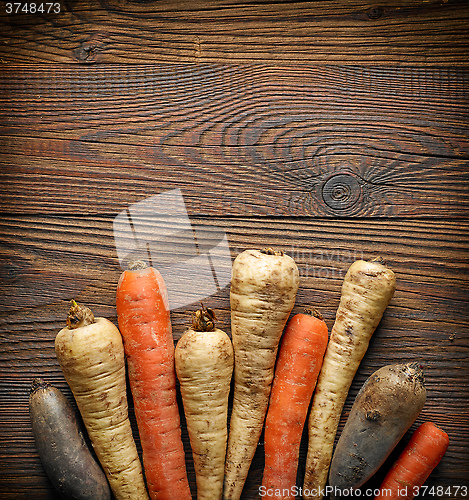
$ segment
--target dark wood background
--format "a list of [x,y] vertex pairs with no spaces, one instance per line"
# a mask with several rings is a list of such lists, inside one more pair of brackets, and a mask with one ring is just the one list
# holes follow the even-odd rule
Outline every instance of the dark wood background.
[[[384,3],[366,2],[158,1],[61,1],[59,14],[7,14],[7,2],[1,2],[0,24],[1,112],[0,287],[0,499],[58,499],[41,465],[30,429],[28,399],[31,380],[40,375],[72,398],[54,355],[54,337],[63,325],[71,297],[87,304],[99,315],[115,321],[115,288],[121,269],[114,244],[113,219],[132,204],[174,188],[180,188],[195,232],[203,231],[207,242],[217,242],[221,231],[227,234],[232,258],[247,247],[280,246],[298,262],[301,284],[294,313],[311,304],[319,307],[332,328],[344,273],[354,259],[382,255],[397,275],[397,291],[375,335],[353,383],[340,424],[341,429],[357,391],[371,373],[385,364],[418,359],[424,367],[428,398],[420,417],[369,485],[376,487],[417,424],[430,420],[445,428],[450,437],[449,450],[426,484],[446,489],[420,498],[464,498],[455,486],[469,486],[468,212],[469,102],[468,40],[469,2],[396,0]],[[244,499],[257,499],[263,464],[262,438],[244,492]],[[206,305],[215,309],[229,334],[229,291],[227,286],[205,300]],[[172,311],[175,341],[187,325],[194,304]],[[194,475],[187,435],[183,422],[189,477],[194,488]],[[306,457],[304,443],[300,460],[300,477]]]

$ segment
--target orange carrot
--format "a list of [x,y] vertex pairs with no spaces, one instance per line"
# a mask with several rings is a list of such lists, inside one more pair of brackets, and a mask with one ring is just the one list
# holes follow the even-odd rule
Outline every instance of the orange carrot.
[[124,347],[127,360],[130,386],[134,401],[135,412],[142,448],[142,456],[150,499],[167,500],[191,500],[191,495],[186,470],[184,449],[181,437],[180,417],[176,397],[176,379],[174,355],[174,345],[166,287],[160,273],[152,267],[147,267],[143,262],[137,262],[121,275],[118,283],[116,304],[119,327],[124,340]]
[[449,444],[449,439],[447,434],[441,429],[431,422],[425,422],[416,429],[407,445],[385,477],[384,481],[381,485],[379,493],[374,500],[410,500],[417,496],[420,489],[433,470],[438,464],[445,453]]
[[295,315],[289,322],[284,333],[279,352],[266,420],[265,431],[265,465],[262,486],[266,496],[270,491],[275,492],[277,498],[295,498],[295,491],[300,443],[309,405],[322,363],[328,340],[328,329],[320,313],[313,310]]

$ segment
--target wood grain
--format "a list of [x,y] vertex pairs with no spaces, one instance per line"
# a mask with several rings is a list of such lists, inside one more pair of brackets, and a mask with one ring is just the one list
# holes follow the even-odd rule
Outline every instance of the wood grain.
[[3,196],[0,201],[0,211],[20,213],[116,213],[142,198],[142,194],[181,188],[190,214],[233,215],[319,216],[323,217],[364,216],[406,217],[411,216],[468,217],[467,162],[469,155],[468,112],[468,71],[452,69],[423,69],[324,67],[228,66],[210,65],[80,68],[53,66],[7,66],[1,78],[2,98],[0,129]]
[[464,0],[433,0],[426,2],[415,0],[395,0],[381,4],[369,1],[351,0],[344,2],[323,1],[317,2],[266,2],[249,0],[245,2],[202,0],[195,3],[188,0],[146,1],[125,1],[109,0],[97,2],[80,0],[74,2],[60,1],[61,14],[6,14],[5,3],[0,14],[0,28],[4,41],[0,46],[0,57],[4,63],[25,63],[52,62],[86,64],[105,63],[193,63],[215,62],[232,63],[261,62],[346,64],[467,65],[469,8]]
[[[352,386],[340,424],[341,429],[356,393],[367,377],[382,365],[407,360],[419,360],[424,367],[429,399],[414,426],[430,418],[450,433],[451,444],[446,456],[429,481],[428,485],[468,484],[469,468],[467,445],[469,438],[469,421],[467,412],[469,339],[467,305],[469,290],[465,276],[467,269],[469,224],[465,221],[444,221],[365,219],[324,220],[311,218],[216,218],[198,216],[191,220],[196,231],[203,230],[209,242],[211,233],[215,243],[221,229],[227,234],[232,257],[247,247],[280,246],[298,262],[301,284],[294,313],[312,305],[320,308],[330,329],[338,306],[341,282],[349,265],[358,258],[370,258],[381,253],[398,276],[396,293],[373,339]],[[27,413],[28,390],[33,377],[40,375],[55,384],[71,397],[55,357],[53,344],[56,333],[62,327],[71,297],[91,306],[96,315],[106,316],[116,323],[115,288],[121,270],[114,245],[112,216],[17,215],[2,217],[0,231],[3,241],[0,280],[0,333],[3,369],[0,373],[2,408],[0,415],[0,468],[2,477],[1,498],[36,498],[40,500],[56,498],[43,471],[34,445]],[[220,324],[229,334],[229,289],[224,288],[203,302],[214,309],[221,320]],[[255,499],[261,481],[263,450],[261,439],[243,499]],[[189,323],[189,314],[196,304],[171,312],[176,341]],[[187,434],[184,429],[190,479],[194,486],[194,476]],[[136,434],[135,420],[132,412],[132,425]],[[301,452],[304,462],[305,442]]]
[[[289,2],[188,0],[62,1],[60,15],[6,15],[4,2],[0,9],[0,348],[0,499],[58,500],[40,464],[29,423],[27,400],[31,381],[38,374],[59,387],[73,401],[54,354],[54,337],[63,324],[71,297],[90,305],[96,314],[115,320],[115,286],[122,270],[115,246],[120,237],[126,245],[126,235],[114,233],[113,222],[118,213],[132,214],[133,232],[128,241],[143,235],[141,250],[164,264],[193,253],[188,241],[196,237],[200,254],[218,243],[226,232],[231,259],[247,247],[280,246],[298,262],[302,282],[293,314],[308,306],[319,307],[331,329],[346,269],[354,260],[382,255],[397,274],[397,291],[373,339],[350,390],[339,427],[340,433],[357,391],[370,374],[384,364],[417,359],[424,368],[429,399],[413,428],[430,419],[449,432],[451,447],[428,481],[428,486],[469,486],[469,374],[468,287],[469,227],[468,219],[469,97],[469,4],[463,0],[392,0],[383,4],[357,0],[342,2]],[[156,216],[151,207],[134,214],[135,203],[179,187],[193,228],[159,240],[156,253],[153,240],[167,228],[168,221]],[[243,500],[258,499],[264,459],[262,437],[244,491]],[[230,334],[229,290],[225,285],[203,302],[216,310],[223,328]],[[175,341],[183,333],[196,302],[171,311]],[[195,477],[188,437],[181,412],[189,477],[195,498]],[[410,430],[369,486],[376,487],[410,435]],[[302,442],[299,477],[304,473],[306,434]],[[204,275],[198,271],[183,280],[203,281]],[[140,450],[136,421],[131,407],[132,427]],[[463,499],[452,490],[443,500]]]

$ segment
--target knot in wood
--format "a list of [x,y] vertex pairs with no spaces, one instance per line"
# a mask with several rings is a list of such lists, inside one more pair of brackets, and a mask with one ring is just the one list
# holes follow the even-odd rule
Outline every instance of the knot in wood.
[[322,196],[326,205],[335,210],[343,210],[352,207],[359,199],[361,195],[361,186],[355,177],[349,174],[338,174],[329,178],[324,184],[322,190]]
[[95,62],[94,57],[97,51],[97,46],[93,44],[83,43],[80,47],[74,50],[74,54],[77,60],[81,62],[86,62],[90,63]]
[[383,7],[379,6],[375,6],[377,7],[373,7],[367,10],[366,13],[369,19],[378,19],[382,17],[384,13],[384,11]]
[[81,43],[73,52],[75,59],[79,61],[84,63],[91,64],[97,62],[98,57],[105,46],[106,34],[104,33],[94,33],[86,40]]

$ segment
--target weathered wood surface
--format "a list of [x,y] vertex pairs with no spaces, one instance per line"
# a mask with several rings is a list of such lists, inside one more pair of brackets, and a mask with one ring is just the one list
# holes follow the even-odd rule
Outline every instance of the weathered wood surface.
[[6,14],[5,2],[0,13],[0,30],[6,42],[0,45],[0,58],[7,63],[57,62],[86,64],[101,63],[150,63],[171,62],[183,63],[216,62],[243,63],[247,61],[264,61],[358,64],[467,65],[469,6],[465,0],[395,0],[383,3],[356,0],[307,2],[219,1],[208,0],[124,1],[111,0],[99,1],[80,0],[76,1],[59,1],[61,13],[43,14]]
[[[423,420],[432,420],[447,430],[452,444],[427,484],[454,488],[442,495],[426,495],[425,500],[464,498],[454,487],[469,484],[468,258],[469,254],[468,192],[468,3],[459,1],[427,2],[401,0],[379,6],[368,2],[224,2],[223,8],[212,2],[69,2],[60,17],[0,14],[0,193],[0,499],[58,499],[42,469],[33,440],[26,406],[32,378],[40,374],[72,397],[55,359],[53,344],[72,297],[91,306],[96,313],[116,321],[114,297],[120,271],[113,221],[120,211],[129,214],[134,204],[176,188],[180,189],[201,251],[218,243],[226,232],[231,258],[247,247],[280,246],[297,261],[302,279],[294,313],[311,304],[321,308],[330,329],[333,323],[343,277],[352,260],[382,255],[397,274],[397,291],[354,380],[341,422],[341,428],[360,385],[379,366],[403,360],[419,360],[425,368],[428,401],[412,430]],[[257,499],[263,464],[262,438],[245,489],[244,500]],[[214,309],[229,333],[229,290],[226,286],[203,301]],[[150,211],[141,213],[140,234],[155,235],[168,228]],[[163,256],[185,252],[187,233],[180,233],[177,240],[164,238],[157,247]],[[175,339],[180,336],[196,303],[172,311]],[[183,425],[190,482],[194,489],[195,480],[187,434]],[[402,444],[369,486],[376,486]],[[202,271],[187,280],[203,280]],[[304,466],[305,446],[303,442],[300,469]]]
[[[469,350],[467,320],[467,222],[400,220],[398,224],[389,220],[346,219],[340,220],[233,218],[198,218],[192,221],[195,227],[217,232],[220,227],[226,232],[233,256],[248,246],[282,246],[299,264],[301,285],[294,313],[311,304],[320,307],[330,329],[338,303],[341,281],[348,266],[354,259],[384,255],[396,273],[398,286],[394,299],[373,339],[353,384],[341,423],[341,427],[355,395],[367,376],[384,364],[406,360],[420,360],[425,370],[428,401],[414,426],[426,420],[432,420],[447,430],[451,440],[450,448],[428,484],[451,486],[467,483],[469,470],[468,455],[469,424],[467,411]],[[116,321],[114,302],[115,286],[121,270],[115,254],[112,221],[109,217],[16,215],[2,221],[4,262],[2,270],[1,322],[3,346],[1,434],[2,438],[2,498],[54,498],[35,451],[27,413],[27,399],[29,386],[34,376],[41,375],[58,386],[71,398],[55,357],[53,344],[56,333],[64,323],[69,299],[73,297],[91,306],[96,313]],[[218,312],[223,326],[229,332],[228,287],[204,301]],[[245,499],[256,499],[262,468],[262,442],[251,472]],[[179,337],[189,322],[187,311],[194,310],[195,305],[172,312],[175,339]],[[188,466],[193,480],[191,460],[188,454]]]
[[237,66],[204,65],[194,66],[111,66],[79,68],[54,66],[5,66],[2,77],[1,151],[2,181],[9,187],[0,201],[1,211],[27,212],[113,213],[142,198],[142,194],[181,187],[190,211],[197,214],[228,215],[325,216],[410,216],[467,217],[467,185],[469,74],[468,70],[442,69],[403,70],[388,68]]

